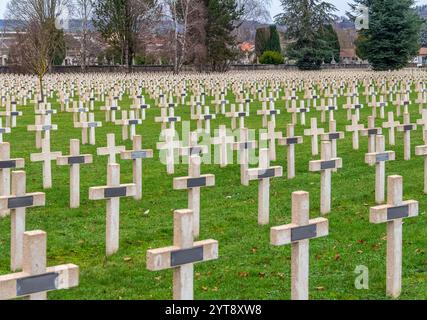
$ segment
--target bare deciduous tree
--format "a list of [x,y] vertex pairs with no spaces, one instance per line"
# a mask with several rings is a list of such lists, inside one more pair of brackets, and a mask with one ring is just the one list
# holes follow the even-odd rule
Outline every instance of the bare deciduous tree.
[[75,0],[73,4],[78,17],[81,21],[80,40],[80,63],[82,70],[86,69],[88,58],[88,52],[91,39],[91,33],[89,28],[89,24],[92,17],[93,7],[93,0]]
[[22,65],[27,71],[36,74],[39,80],[40,91],[43,96],[43,79],[51,66],[58,43],[58,31],[56,28],[56,19],[61,15],[62,11],[68,4],[68,0],[12,0],[8,5],[8,18],[20,21],[21,34],[19,44],[20,48],[19,52]]

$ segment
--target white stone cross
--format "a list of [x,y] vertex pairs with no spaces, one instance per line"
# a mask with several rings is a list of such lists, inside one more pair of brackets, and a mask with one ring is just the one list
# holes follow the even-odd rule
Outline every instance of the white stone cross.
[[46,138],[42,140],[42,153],[36,153],[30,154],[30,162],[43,162],[43,188],[48,189],[52,188],[52,180],[51,165],[51,161],[57,160],[57,157],[61,156],[63,152],[51,152],[50,139]]
[[86,121],[86,114],[84,114],[81,118],[80,122],[74,124],[75,129],[76,128],[81,128],[82,130],[82,144],[84,145],[88,143],[88,135],[87,131],[89,128],[89,144],[91,145],[95,145],[96,143],[96,131],[95,133],[96,128],[101,127],[102,127],[102,122],[95,121],[95,117],[94,113],[89,113],[89,119],[90,120]]
[[259,180],[258,195],[258,225],[265,225],[269,223],[270,191],[270,178],[282,177],[283,173],[283,168],[280,166],[270,166],[269,153],[268,149],[259,149],[259,168],[252,168],[248,169],[247,174],[249,181],[255,180]]
[[307,136],[311,136],[312,148],[312,155],[318,155],[319,151],[318,150],[318,136],[324,133],[324,129],[322,128],[318,128],[317,125],[317,118],[311,118],[311,129],[305,129],[304,131],[304,135]]
[[125,151],[125,146],[116,146],[115,143],[115,134],[107,134],[107,147],[103,147],[97,148],[97,155],[108,155],[109,157],[108,164],[116,163],[116,154],[120,154],[123,151]]
[[[187,154],[189,158],[188,167],[188,177],[173,178],[173,190],[188,190],[188,208],[193,211],[194,216],[193,217],[194,225],[193,230],[194,238],[198,238],[200,233],[200,187],[211,187],[215,185],[215,176],[211,174],[201,175],[201,159],[200,155],[201,151],[200,147],[191,147],[190,151]],[[198,152],[194,152],[193,148],[196,148]]]
[[261,132],[260,135],[260,142],[264,141],[268,141],[269,157],[270,161],[276,161],[276,140],[280,139],[283,137],[282,132],[275,132],[275,122],[271,121],[269,121],[267,126],[268,126],[267,132]]
[[12,186],[11,195],[4,196],[0,196],[0,211],[11,210],[11,260],[10,264],[12,272],[22,268],[23,256],[23,235],[25,231],[26,212],[26,208],[44,206],[45,204],[45,194],[40,192],[34,193],[26,193],[26,175],[25,171],[12,171]]
[[3,134],[8,133],[12,132],[10,131],[12,130],[8,127],[2,127],[2,120],[0,117],[0,143],[3,142]]
[[384,122],[382,125],[383,128],[388,128],[389,130],[389,144],[393,146],[395,145],[395,128],[399,126],[400,124],[400,122],[398,121],[394,121],[394,113],[392,112],[388,112],[388,122]]
[[212,144],[218,146],[219,154],[219,163],[221,168],[225,167],[230,163],[229,158],[233,159],[231,151],[230,153],[231,146],[234,142],[234,136],[228,136],[227,133],[227,129],[225,125],[220,125],[218,130],[217,131],[217,137],[212,138]]
[[382,135],[376,135],[376,151],[373,153],[369,153],[365,155],[365,162],[371,166],[375,165],[376,167],[375,197],[377,204],[382,204],[385,199],[385,161],[395,161],[395,151],[385,151],[385,137]]
[[249,128],[241,128],[239,131],[239,141],[233,143],[233,150],[238,151],[239,155],[238,156],[238,160],[240,164],[241,180],[241,184],[247,186],[249,185],[249,179],[247,175],[247,171],[249,167],[250,159],[250,151],[251,149],[254,153],[257,146],[257,140],[250,140],[249,133]]
[[[10,144],[7,142],[0,142],[0,196],[6,196],[10,195],[10,170],[13,169],[24,168],[25,160],[22,158],[10,159]],[[0,218],[9,215],[9,210],[0,211]]]
[[231,129],[234,130],[237,128],[236,123],[237,119],[239,119],[239,128],[243,128],[245,127],[244,123],[245,117],[249,116],[249,114],[248,113],[244,111],[244,107],[243,104],[239,104],[239,110],[237,113],[235,110],[235,104],[232,104],[231,107],[231,111],[226,113],[225,116],[229,118],[231,118]]
[[89,200],[107,200],[106,215],[106,255],[110,256],[117,252],[119,248],[119,230],[120,208],[120,197],[132,197],[136,195],[136,184],[120,184],[120,165],[115,163],[109,163],[107,171],[107,185],[99,187],[91,187],[89,190]]
[[[335,120],[331,120],[330,122],[329,120],[329,132],[321,135],[321,140],[324,141],[330,141],[331,143],[331,154],[332,158],[336,158],[337,156],[337,140],[339,140],[344,139],[345,135],[345,133],[340,131],[341,132],[337,132],[336,127],[336,122]],[[336,170],[338,169],[333,169],[334,172],[338,171]]]
[[121,152],[121,158],[125,160],[132,160],[133,164],[133,182],[136,186],[136,194],[134,197],[135,200],[139,200],[142,199],[142,160],[144,159],[153,158],[153,149],[142,149],[142,137],[139,135],[135,135],[133,138],[133,149],[131,150]]
[[292,179],[295,178],[295,145],[304,143],[303,142],[303,137],[301,136],[295,136],[295,125],[293,124],[288,124],[287,127],[287,137],[283,137],[278,140],[279,145],[283,145],[287,146],[287,175],[288,179]]
[[399,125],[397,128],[398,132],[403,132],[404,134],[404,160],[408,162],[411,158],[411,131],[417,130],[417,128],[416,124],[411,124],[410,121],[410,114],[406,112],[405,112],[403,116],[404,117],[404,121],[403,125]]
[[[51,124],[50,119],[51,118],[44,118],[40,115],[36,115],[35,118],[35,124],[33,125],[28,125],[27,127],[27,131],[34,131],[35,133],[36,141],[35,139],[37,149],[40,149],[42,145],[42,140],[43,138],[48,139],[50,139],[50,132],[56,130],[58,130],[58,126],[54,124]],[[42,133],[44,133],[44,137],[42,137]]]
[[292,223],[287,225],[272,227],[270,233],[270,243],[274,246],[281,246],[291,244],[291,296],[292,300],[308,300],[309,296],[309,240],[312,239],[327,236],[329,232],[329,223],[327,219],[323,218],[318,218],[310,220],[309,199],[309,193],[302,191],[292,192]]
[[175,150],[181,148],[181,142],[175,140],[175,131],[171,129],[166,129],[162,131],[162,135],[166,141],[157,143],[157,149],[165,152],[164,158],[163,160],[161,156],[161,160],[166,162],[167,172],[169,174],[174,174],[175,170],[175,163],[176,163],[175,159],[176,155]]
[[365,129],[363,124],[358,124],[358,119],[357,115],[352,115],[352,124],[346,126],[346,131],[351,132],[352,132],[353,150],[359,150],[359,131],[361,131]]
[[368,116],[368,128],[361,130],[361,135],[363,136],[367,136],[368,138],[368,153],[372,153],[375,152],[375,146],[376,136],[382,134],[382,128],[378,127],[375,127],[375,117],[373,116]]
[[416,147],[415,152],[417,156],[423,156],[424,158],[424,193],[427,194],[427,130],[425,130],[424,133],[424,137],[425,145]]
[[331,210],[331,177],[333,169],[338,169],[342,168],[342,158],[332,158],[332,153],[331,142],[327,141],[322,141],[321,150],[321,160],[309,162],[309,172],[321,172],[321,187],[320,198],[321,214],[328,214]]
[[60,156],[56,159],[57,161],[57,165],[62,166],[66,165],[70,166],[70,208],[80,208],[80,165],[89,164],[93,163],[93,156],[90,154],[80,154],[80,141],[77,139],[70,139],[70,155],[64,156]]
[[423,126],[423,131],[427,129],[427,109],[423,109],[421,115],[422,113],[422,118],[417,120],[417,124]]
[[158,271],[173,268],[173,300],[192,300],[194,292],[193,286],[194,284],[194,263],[218,259],[218,242],[215,240],[206,240],[194,242],[193,237],[193,230],[194,226],[193,217],[193,211],[188,209],[174,211],[174,237],[173,246],[163,248],[147,250],[146,263],[147,269],[151,271]]
[[387,223],[387,242],[386,293],[393,298],[399,298],[401,291],[402,265],[402,231],[403,219],[418,216],[418,202],[413,200],[403,201],[403,178],[400,176],[388,176],[388,189],[387,204],[370,208],[370,222],[376,224]]
[[67,264],[47,267],[46,249],[47,245],[47,236],[45,232],[37,230],[23,233],[23,259],[22,272],[4,275],[0,275],[0,300],[13,299],[20,297],[26,298],[30,300],[46,300],[48,291],[67,289],[78,286],[79,282],[79,266],[72,264]]

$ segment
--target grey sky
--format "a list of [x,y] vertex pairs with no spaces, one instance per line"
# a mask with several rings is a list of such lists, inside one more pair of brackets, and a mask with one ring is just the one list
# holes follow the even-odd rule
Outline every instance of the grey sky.
[[[348,5],[349,1],[350,3],[353,1],[347,0],[325,0],[325,1],[333,3],[337,8],[340,11],[335,14],[340,15],[344,15],[346,11],[349,7]],[[281,0],[272,0],[271,12],[271,16],[273,17],[277,14],[281,12],[280,1]],[[427,0],[420,0],[416,1],[417,5],[422,5],[427,4]]]
[[[348,8],[348,4],[346,4],[350,1],[342,0],[326,0],[328,1],[335,4],[339,10],[340,10],[338,14],[340,15],[345,13],[346,9]],[[272,0],[271,13],[272,18],[273,16],[281,12],[280,4],[280,0]],[[6,10],[6,6],[9,1],[7,0],[0,0],[0,17],[4,16]],[[427,0],[418,0],[416,4],[427,4]]]

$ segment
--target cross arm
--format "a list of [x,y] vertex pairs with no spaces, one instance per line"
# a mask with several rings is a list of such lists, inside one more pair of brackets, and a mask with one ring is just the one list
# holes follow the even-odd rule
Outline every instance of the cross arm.
[[376,153],[367,153],[365,156],[365,163],[371,166],[372,166],[378,163],[379,162],[390,161],[394,161],[395,159],[395,152],[393,151],[384,151],[386,152]]
[[270,243],[275,246],[279,246],[284,245],[303,240],[317,238],[327,236],[329,232],[329,223],[327,219],[323,218],[317,218],[309,221],[309,225],[301,226],[292,223],[284,226],[272,227],[270,233]]
[[111,186],[93,187],[89,188],[89,200],[102,200],[119,197],[130,197],[136,195],[136,185],[132,183],[133,184],[122,184],[118,186],[112,187]]
[[9,299],[25,296],[35,293],[56,290],[66,289],[78,286],[79,282],[79,266],[72,264],[66,264],[53,267],[48,267],[45,273],[38,275],[34,275],[32,276],[25,272],[21,272],[0,276],[0,300]]
[[233,150],[237,151],[242,150],[255,149],[257,146],[257,141],[250,141],[246,142],[234,142],[232,146],[233,146]]
[[403,201],[401,205],[399,206],[382,205],[370,208],[370,223],[378,224],[393,220],[418,216],[419,208],[418,202],[413,200]]
[[74,126],[76,128],[91,128],[102,127],[102,122],[77,122],[79,123],[75,123]]
[[199,187],[211,187],[215,185],[215,175],[209,174],[205,175],[201,175],[200,177],[192,178],[194,177],[184,177],[174,178],[173,181],[173,189],[176,190],[182,190]]
[[48,131],[57,130],[58,128],[59,127],[55,124],[51,124],[49,125],[28,125],[27,127],[27,131]]
[[333,159],[325,161],[326,160],[320,160],[310,161],[309,164],[309,171],[311,172],[315,172],[330,169],[338,169],[342,168],[342,158],[333,158]]
[[415,124],[405,124],[397,126],[398,133],[399,132],[403,132],[417,130],[417,125]]
[[392,128],[396,127],[400,125],[400,122],[399,121],[395,121],[393,122],[384,122],[382,125],[383,128]]
[[282,177],[283,173],[283,168],[280,166],[276,166],[265,169],[256,168],[248,169],[247,172],[249,180],[258,180],[262,179],[271,178]]
[[168,149],[172,147],[175,148],[181,148],[182,143],[179,141],[173,141],[172,143],[170,142],[158,142],[156,145],[157,149]]
[[89,164],[93,163],[93,156],[90,154],[84,154],[86,155],[70,156],[72,155],[66,156],[60,156],[56,159],[57,161],[57,165],[62,166],[66,165],[85,164]]
[[148,270],[153,271],[158,271],[181,266],[187,264],[218,259],[218,241],[210,239],[210,240],[195,242],[192,248],[184,249],[180,249],[179,247],[173,246],[157,249],[149,250],[147,251],[146,264]]
[[317,128],[316,130],[308,129],[304,129],[304,135],[308,136],[316,134],[324,134],[324,129],[322,128]]
[[22,158],[15,158],[17,159],[1,160],[0,161],[0,169],[11,169],[20,168],[24,168],[25,164],[25,160]]
[[[43,153],[38,153],[36,154],[30,154],[30,161],[35,162],[41,161],[45,161],[46,159],[45,154]],[[62,152],[51,152],[47,154],[48,156],[48,160],[55,160],[60,156],[62,156]]]
[[427,156],[427,145],[423,145],[425,146],[417,146],[415,149],[415,154],[418,156]]
[[0,196],[0,210],[6,210],[10,209],[23,208],[23,207],[27,208],[32,207],[45,206],[45,193],[39,192],[34,193],[29,193],[22,196],[15,197],[15,195],[5,196]]
[[361,135],[364,136],[381,135],[382,133],[382,128],[368,128],[360,131]]
[[346,131],[351,132],[356,131],[360,131],[364,129],[365,129],[363,124],[360,124],[356,125],[347,125],[346,127]]
[[153,150],[151,149],[146,149],[144,150],[138,150],[122,151],[121,154],[121,159],[126,160],[144,159],[149,158],[153,158]]
[[325,141],[329,141],[343,139],[345,137],[345,133],[343,132],[334,132],[330,133],[325,133],[321,135],[321,140]]
[[[271,135],[267,132],[264,132],[260,134],[260,140],[267,140],[271,139]],[[283,136],[282,132],[274,132],[274,139],[279,139],[283,138]]]
[[209,147],[205,145],[198,145],[200,146],[188,147],[181,147],[180,150],[180,155],[183,156],[189,156],[194,155],[207,154],[209,151]]
[[297,137],[283,137],[278,139],[279,146],[280,145],[289,145],[302,144],[303,142],[303,137],[299,136],[295,136]]
[[[111,147],[99,147],[101,148],[97,148],[97,155],[108,155],[112,152],[110,152]],[[126,151],[125,148],[125,146],[115,146],[114,149],[115,153],[120,153],[124,151]]]
[[5,128],[0,128],[0,134],[6,133],[10,133],[11,132],[11,128],[7,127]]

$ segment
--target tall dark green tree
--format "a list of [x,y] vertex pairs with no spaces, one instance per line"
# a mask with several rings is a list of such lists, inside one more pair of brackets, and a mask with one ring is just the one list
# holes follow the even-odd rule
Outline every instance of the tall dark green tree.
[[284,12],[275,17],[276,23],[283,25],[287,27],[287,36],[291,42],[287,49],[287,55],[291,60],[295,60],[299,68],[305,70],[314,70],[320,68],[326,57],[331,57],[334,53],[330,46],[322,37],[328,24],[332,23],[335,16],[333,14],[336,10],[335,6],[329,3],[319,0],[281,0],[281,5]]
[[332,25],[331,26],[330,24],[325,26],[323,30],[320,34],[320,40],[324,42],[323,44],[325,48],[325,50],[323,59],[325,63],[330,63],[332,62],[332,58],[337,62],[339,62],[340,58],[340,45],[339,41],[338,36]]
[[358,49],[370,63],[374,70],[395,70],[400,69],[406,66],[411,58],[415,56],[420,47],[420,36],[422,24],[422,20],[416,12],[413,0],[355,0],[351,8],[356,9],[358,5],[363,5],[369,8],[369,29],[359,30],[359,37],[357,43]]
[[281,47],[279,35],[276,25],[271,25],[269,28],[269,32],[270,36],[268,41],[266,45],[265,51],[271,51],[281,53]]
[[95,26],[110,46],[115,47],[120,49],[122,54],[122,64],[130,67],[135,54],[136,43],[138,40],[138,34],[142,29],[146,20],[155,13],[158,7],[158,0],[94,0],[94,11],[93,22]]
[[207,59],[209,69],[212,71],[224,72],[228,69],[229,65],[236,57],[238,55],[238,51],[236,47],[236,40],[233,32],[238,26],[237,22],[243,13],[243,9],[238,9],[238,5],[236,0],[204,0],[207,10],[206,35]]
[[260,57],[266,50],[266,48],[270,40],[270,28],[259,28],[256,30],[255,43],[255,52],[257,57]]

